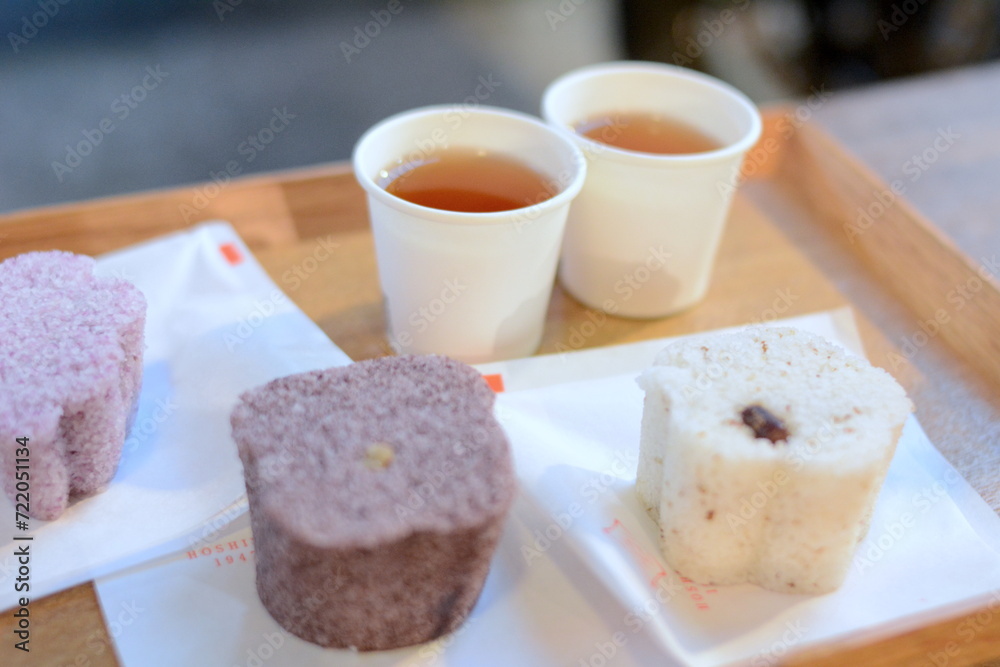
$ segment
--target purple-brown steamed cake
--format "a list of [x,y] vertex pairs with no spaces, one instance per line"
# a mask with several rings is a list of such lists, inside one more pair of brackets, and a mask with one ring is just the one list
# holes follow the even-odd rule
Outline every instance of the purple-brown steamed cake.
[[257,589],[262,602],[278,623],[293,634],[322,646],[376,651],[427,642],[459,627],[477,602],[516,489],[510,446],[492,411],[495,396],[477,371],[464,364],[441,356],[403,356],[382,358],[278,379],[244,394],[231,417],[233,432],[244,467],[257,560]]
[[29,516],[50,521],[60,516],[72,498],[89,495],[104,489],[115,474],[128,429],[134,417],[142,378],[146,300],[140,291],[124,279],[94,276],[94,259],[61,251],[27,253],[0,263],[0,469],[6,494],[14,501],[16,478],[15,443],[18,438],[28,437]]

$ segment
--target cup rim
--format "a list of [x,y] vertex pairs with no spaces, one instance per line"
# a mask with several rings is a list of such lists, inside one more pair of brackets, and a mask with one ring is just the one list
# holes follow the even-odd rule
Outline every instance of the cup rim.
[[[555,128],[585,147],[584,151],[588,156],[597,154],[630,164],[660,167],[670,164],[684,164],[722,161],[747,151],[759,140],[763,129],[763,125],[759,109],[747,95],[727,82],[702,72],[666,63],[643,61],[618,60],[590,65],[572,70],[553,80],[543,92],[541,108],[542,117]],[[696,153],[678,154],[659,154],[628,150],[605,144],[581,135],[559,120],[555,119],[551,109],[555,96],[566,86],[594,75],[616,72],[647,72],[701,84],[729,96],[747,111],[750,121],[750,128],[741,138],[718,149]]]
[[[478,225],[496,225],[509,223],[512,218],[531,210],[537,211],[537,217],[552,209],[569,203],[581,191],[586,175],[586,161],[580,148],[570,139],[540,118],[513,110],[487,105],[481,105],[471,109],[461,104],[440,104],[423,106],[396,113],[376,123],[363,133],[352,150],[352,165],[355,177],[366,192],[383,203],[409,214],[428,220],[453,224],[469,224],[471,216]],[[361,168],[361,154],[368,142],[381,131],[416,118],[437,115],[442,115],[451,112],[488,117],[500,117],[529,124],[553,137],[569,151],[576,172],[568,184],[556,194],[546,200],[514,209],[489,212],[466,212],[435,208],[413,203],[390,193]]]

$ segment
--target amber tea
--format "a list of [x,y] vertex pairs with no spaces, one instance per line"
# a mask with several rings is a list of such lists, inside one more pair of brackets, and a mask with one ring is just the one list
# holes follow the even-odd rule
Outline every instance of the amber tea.
[[720,143],[691,125],[660,114],[648,113],[611,113],[589,118],[575,125],[574,130],[585,137],[614,147],[632,151],[656,154],[690,154],[716,150],[722,147]]
[[558,193],[546,178],[520,161],[498,153],[470,148],[453,148],[437,151],[418,161],[405,163],[382,171],[382,185],[389,193],[418,205],[451,211],[479,213],[505,211],[529,206],[546,200]]

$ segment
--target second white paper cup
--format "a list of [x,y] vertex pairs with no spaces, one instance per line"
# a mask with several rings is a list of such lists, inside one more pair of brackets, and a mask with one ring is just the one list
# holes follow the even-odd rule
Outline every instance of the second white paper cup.
[[[491,107],[433,106],[413,110],[388,118],[369,129],[354,147],[353,162],[356,177],[366,192],[391,346],[399,353],[439,353],[473,364],[531,355],[540,345],[569,205],[585,182],[585,159],[572,142],[544,123],[526,114]],[[383,170],[402,161],[419,161],[435,151],[448,148],[476,148],[518,159],[545,177],[547,192],[539,192],[539,198],[555,194],[526,208],[488,213],[467,213],[430,208],[412,203],[385,191]]]
[[[543,98],[542,115],[582,149],[589,163],[586,184],[573,205],[566,231],[559,276],[564,287],[584,304],[616,315],[641,318],[661,317],[688,308],[703,298],[709,285],[712,268],[744,154],[754,145],[761,133],[760,113],[747,97],[734,88],[710,76],[671,65],[637,62],[614,62],[582,68],[566,74],[549,86]],[[622,150],[578,135],[572,127],[593,117],[632,112],[661,114],[694,127],[722,144],[719,150],[680,155],[653,154]]]

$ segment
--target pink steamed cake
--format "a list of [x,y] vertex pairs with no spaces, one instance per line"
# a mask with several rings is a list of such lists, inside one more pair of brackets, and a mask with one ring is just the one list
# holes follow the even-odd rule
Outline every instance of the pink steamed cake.
[[27,253],[0,263],[0,465],[5,493],[14,501],[16,438],[29,437],[30,516],[51,521],[62,514],[71,498],[92,494],[103,489],[115,474],[125,438],[134,416],[141,383],[146,303],[141,291],[123,279],[94,276],[94,259],[60,251]]

